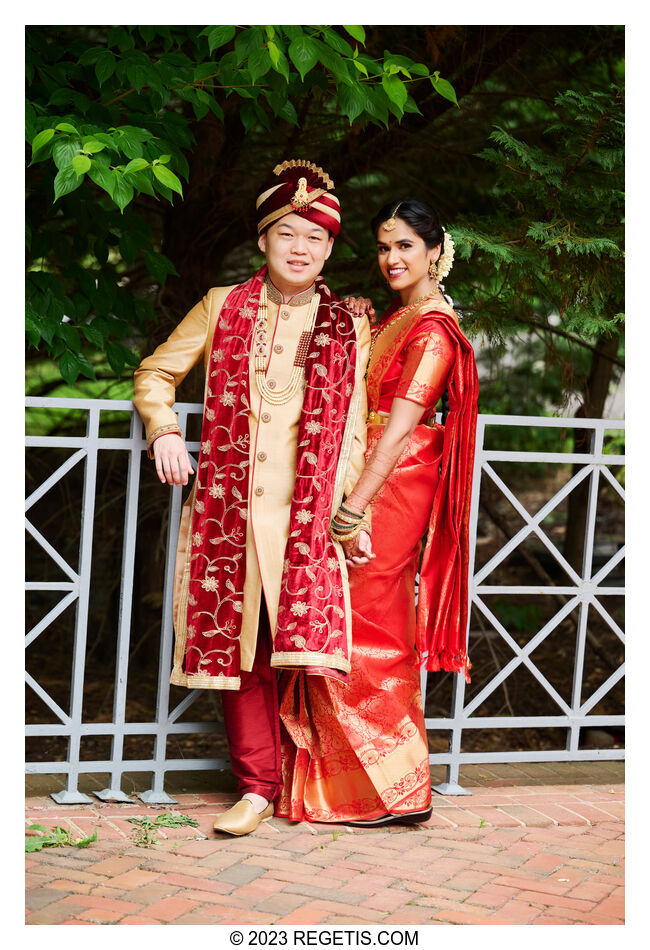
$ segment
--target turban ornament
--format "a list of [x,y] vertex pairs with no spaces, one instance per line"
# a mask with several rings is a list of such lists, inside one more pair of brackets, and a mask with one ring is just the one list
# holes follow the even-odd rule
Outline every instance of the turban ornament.
[[335,236],[339,233],[341,219],[339,201],[332,192],[334,183],[323,169],[313,163],[299,159],[292,159],[277,165],[272,172],[278,178],[273,180],[257,199],[256,205],[258,233],[262,233],[269,225],[290,213],[297,213],[316,224],[328,230]]

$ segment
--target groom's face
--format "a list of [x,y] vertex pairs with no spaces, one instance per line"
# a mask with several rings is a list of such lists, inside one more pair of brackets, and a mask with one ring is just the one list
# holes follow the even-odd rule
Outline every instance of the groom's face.
[[295,287],[297,291],[309,287],[320,273],[325,262],[332,252],[333,239],[326,229],[295,213],[290,213],[271,225],[259,238],[258,245],[260,249],[266,256],[270,278],[276,285],[280,283]]

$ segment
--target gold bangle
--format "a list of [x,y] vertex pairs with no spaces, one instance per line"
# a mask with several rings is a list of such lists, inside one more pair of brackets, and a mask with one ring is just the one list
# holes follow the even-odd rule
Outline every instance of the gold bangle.
[[364,516],[365,512],[355,512],[345,507],[344,503],[342,502],[339,507],[339,511],[341,511],[350,516],[356,519],[361,520]]
[[330,522],[329,533],[331,538],[336,541],[343,541],[350,540],[357,536],[362,527],[354,527],[350,532],[344,533],[340,533]]
[[363,517],[354,520],[349,518],[344,514],[341,513],[340,508],[333,517],[333,519],[343,524],[352,526],[360,523],[363,519]]

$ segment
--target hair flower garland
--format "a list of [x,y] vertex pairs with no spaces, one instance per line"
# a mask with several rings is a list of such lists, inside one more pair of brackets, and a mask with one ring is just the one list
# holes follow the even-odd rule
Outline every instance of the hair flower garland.
[[441,281],[447,277],[453,267],[454,255],[454,242],[449,232],[445,231],[444,235],[443,250],[437,262],[437,272],[438,280]]

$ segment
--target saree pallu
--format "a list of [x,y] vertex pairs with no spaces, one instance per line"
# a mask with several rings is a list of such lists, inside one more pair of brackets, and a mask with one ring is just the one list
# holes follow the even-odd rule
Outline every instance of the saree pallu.
[[[421,551],[438,482],[444,435],[441,426],[418,425],[391,475],[373,501],[373,549],[378,556],[361,570],[349,572],[354,637],[347,685],[325,677],[305,675],[304,671],[283,673],[280,686],[282,730],[283,790],[274,814],[294,820],[330,822],[378,818],[389,812],[396,815],[427,810],[431,801],[428,747],[423,715],[416,638],[416,614],[413,594]],[[383,432],[383,425],[368,426],[368,458]]]

